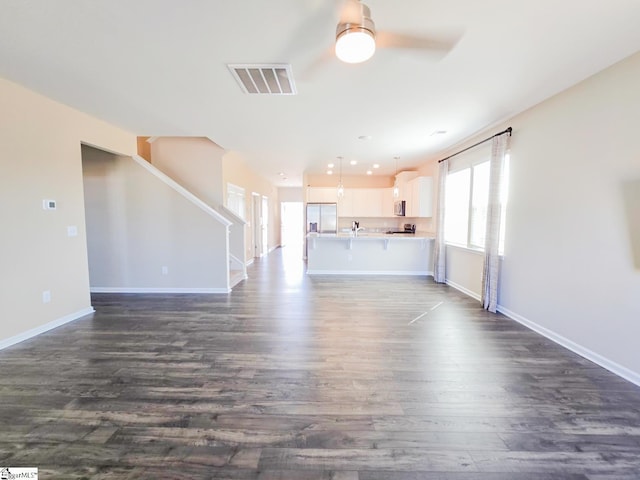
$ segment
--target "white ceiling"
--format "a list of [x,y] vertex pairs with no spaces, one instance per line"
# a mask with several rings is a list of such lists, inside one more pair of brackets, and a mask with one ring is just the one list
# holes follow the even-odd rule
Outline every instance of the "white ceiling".
[[[367,64],[347,65],[332,57],[318,66],[316,60],[333,45],[338,13],[336,0],[0,0],[0,75],[142,136],[207,136],[222,147],[242,153],[253,168],[278,185],[301,185],[303,171],[322,173],[337,156],[360,161],[357,167],[344,166],[344,174],[361,173],[374,162],[383,166],[376,174],[391,174],[395,168],[393,156],[400,156],[399,169],[409,168],[493,124],[514,115],[640,49],[640,0],[366,0],[378,29],[417,35],[460,33],[460,41],[444,59],[412,51],[379,50]],[[291,63],[298,92],[297,96],[260,96],[243,94],[228,69],[227,63]],[[430,136],[436,130],[447,130],[447,135]],[[282,181],[277,172],[285,172],[289,180]],[[372,140],[358,140],[360,135],[371,135]]]

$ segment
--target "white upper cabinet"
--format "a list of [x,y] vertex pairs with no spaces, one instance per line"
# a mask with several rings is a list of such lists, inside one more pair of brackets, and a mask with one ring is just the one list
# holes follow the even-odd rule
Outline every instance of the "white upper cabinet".
[[382,191],[383,202],[382,205],[382,217],[394,217],[394,201],[396,200],[393,195],[393,188],[383,188]]
[[354,201],[353,189],[344,189],[344,195],[340,198],[338,198],[338,217],[353,217]]
[[418,177],[406,183],[408,188],[406,203],[406,217],[432,217],[433,213],[433,177]]
[[307,203],[335,203],[338,201],[337,192],[337,187],[309,187],[307,190]]
[[399,198],[393,198],[393,188],[345,188],[343,196],[339,198],[337,194],[337,188],[331,187],[308,187],[307,192],[307,202],[316,203],[337,203],[339,217],[354,218],[373,218],[394,217],[394,200],[405,200],[407,209],[406,216],[417,217],[428,217],[432,215],[431,210],[432,183],[430,177],[420,177],[401,184],[401,194]]
[[398,201],[403,200],[409,203],[411,199],[411,187],[410,182],[415,179],[418,175],[418,173],[414,171],[402,171],[397,174],[395,183],[398,188],[399,192]]
[[338,199],[338,213],[339,217],[348,217],[352,218],[369,217],[377,217],[392,216],[392,204],[387,208],[388,214],[385,211],[385,190],[389,189],[377,188],[349,188],[344,190],[344,196]]
[[360,217],[383,217],[382,210],[383,202],[382,189],[378,188],[363,188],[361,189],[353,189],[354,201],[353,216]]

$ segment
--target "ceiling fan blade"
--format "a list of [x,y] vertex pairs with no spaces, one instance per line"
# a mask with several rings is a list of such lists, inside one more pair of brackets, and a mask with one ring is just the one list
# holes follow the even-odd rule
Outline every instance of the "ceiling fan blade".
[[335,12],[330,8],[325,7],[319,8],[307,14],[301,15],[297,24],[292,26],[291,33],[284,38],[280,48],[275,57],[282,62],[295,64],[301,62],[306,62],[309,57],[316,54],[324,46],[329,45],[335,19]]
[[382,31],[376,32],[376,48],[383,48],[406,49],[420,50],[434,53],[445,54],[452,50],[462,37],[462,34],[436,35],[426,37],[409,35]]
[[309,81],[316,77],[319,71],[331,62],[335,60],[335,51],[334,46],[326,49],[311,62],[307,66],[303,67],[299,74],[294,73],[294,77],[297,81],[304,82]]

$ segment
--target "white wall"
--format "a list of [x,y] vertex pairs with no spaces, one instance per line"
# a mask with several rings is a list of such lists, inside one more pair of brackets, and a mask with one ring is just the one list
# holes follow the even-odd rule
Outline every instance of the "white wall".
[[[640,180],[640,143],[638,137],[640,102],[640,53],[633,56],[469,141],[469,143],[511,125],[514,130],[511,145],[511,172],[505,247],[499,303],[503,310],[588,354],[633,379],[640,382],[640,356],[637,351],[640,334],[640,270],[634,262],[632,233],[640,220],[626,215],[623,187]],[[477,265],[460,261],[460,253],[448,248],[449,261],[457,264],[447,276],[458,277],[467,269],[469,278],[475,278]],[[463,286],[475,291],[477,284]]]
[[233,222],[229,234],[229,250],[232,255],[244,262],[246,248],[245,241],[245,223],[221,209],[225,204],[222,167],[222,160],[225,153],[224,149],[205,137],[157,137],[150,143],[150,157],[152,165],[164,173],[190,192]]
[[254,226],[251,222],[252,194],[257,193],[268,198],[269,205],[268,220],[268,249],[271,250],[280,245],[281,224],[280,217],[280,203],[278,193],[278,188],[249,168],[241,154],[230,150],[223,156],[223,178],[224,198],[226,199],[227,182],[245,189],[246,218],[248,223],[245,229],[246,239],[246,248],[245,257],[248,262],[254,258],[253,245]]
[[[42,330],[61,320],[70,319],[91,310],[87,261],[81,156],[81,142],[99,146],[105,149],[130,155],[136,153],[136,137],[130,133],[63,105],[5,80],[0,79],[0,265],[0,345],[14,343],[8,340],[35,330]],[[57,201],[57,208],[54,212],[42,209],[42,199],[53,199]],[[67,237],[67,226],[77,226],[78,236]],[[41,293],[46,290],[51,291],[51,302],[44,304]]]
[[158,137],[151,144],[151,163],[156,167],[213,208],[217,208],[224,204],[222,170],[222,159],[225,153],[223,149],[205,137]]
[[448,284],[479,300],[481,299],[482,283],[482,278],[484,255],[480,252],[454,246],[446,246],[446,280]]
[[[83,146],[83,167],[91,289],[98,291],[228,291],[227,228],[128,157],[118,156]],[[167,267],[167,274],[163,274],[162,267]]]
[[302,187],[278,187],[278,195],[280,202],[305,202],[304,191]]

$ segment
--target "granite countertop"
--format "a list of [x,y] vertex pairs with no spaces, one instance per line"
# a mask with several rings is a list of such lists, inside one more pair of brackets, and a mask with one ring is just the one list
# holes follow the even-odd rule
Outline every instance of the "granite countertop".
[[310,233],[306,236],[309,238],[327,238],[350,239],[359,239],[363,240],[372,239],[399,239],[403,240],[420,239],[434,239],[435,233],[418,231],[414,234],[407,234],[401,233],[389,234],[382,232],[372,232],[360,231],[356,237],[352,232],[340,232],[336,234],[326,234]]

